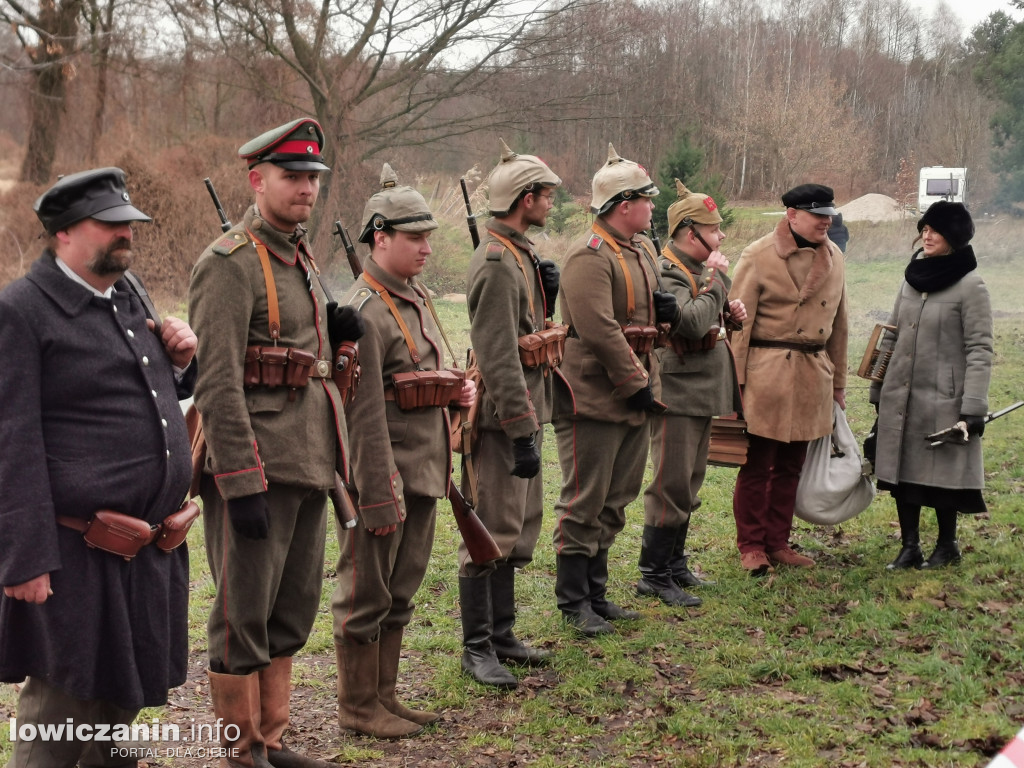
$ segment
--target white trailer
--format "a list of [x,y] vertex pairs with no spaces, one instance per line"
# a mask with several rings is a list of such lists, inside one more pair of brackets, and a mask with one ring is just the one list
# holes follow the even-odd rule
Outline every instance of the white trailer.
[[967,175],[966,168],[956,168],[940,166],[933,166],[920,168],[918,203],[918,213],[924,213],[931,204],[939,200],[966,203],[967,183]]

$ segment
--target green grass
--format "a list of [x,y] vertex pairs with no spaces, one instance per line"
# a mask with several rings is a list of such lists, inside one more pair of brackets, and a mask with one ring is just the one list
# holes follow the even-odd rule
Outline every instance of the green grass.
[[[691,525],[691,562],[719,583],[700,592],[706,603],[698,610],[671,609],[632,594],[643,516],[640,502],[633,503],[611,557],[610,597],[642,611],[644,619],[620,625],[620,634],[590,642],[576,639],[562,627],[554,602],[554,558],[551,545],[552,512],[559,481],[553,434],[545,442],[546,521],[533,563],[517,580],[521,612],[516,632],[531,642],[555,651],[552,667],[539,673],[516,671],[525,684],[513,694],[496,694],[461,675],[455,527],[445,502],[440,503],[436,545],[406,642],[410,657],[402,673],[418,680],[417,700],[459,716],[443,735],[424,735],[421,747],[442,739],[447,765],[756,766],[980,766],[1024,724],[1024,608],[1021,449],[1024,410],[988,426],[985,439],[989,517],[960,517],[963,565],[935,573],[885,571],[899,547],[894,504],[882,493],[865,513],[833,529],[797,523],[793,541],[819,561],[815,570],[781,569],[769,579],[751,580],[739,566],[730,501],[736,471],[712,467]],[[912,223],[870,231],[855,229],[848,261],[848,287],[851,310],[850,368],[856,369],[870,329],[890,311],[914,232]],[[991,290],[996,317],[996,358],[990,395],[993,410],[1024,397],[1024,316],[1018,258],[981,258],[981,272]],[[334,673],[329,604],[337,546],[330,531],[323,604],[306,652],[325,655],[320,677],[297,672],[297,682],[331,693]],[[198,526],[189,536],[193,554],[192,650],[204,653],[206,612],[212,592]],[[848,394],[850,424],[861,438],[873,419],[865,382],[851,376]],[[438,301],[438,310],[458,351],[468,344],[464,304]],[[395,765],[373,743],[347,739],[339,752],[343,762]],[[935,521],[926,511],[921,527],[926,548],[935,540]],[[873,239],[899,245],[888,259],[870,246]],[[6,719],[0,721],[0,763],[6,758]],[[0,701],[10,711],[14,700],[7,687]]]

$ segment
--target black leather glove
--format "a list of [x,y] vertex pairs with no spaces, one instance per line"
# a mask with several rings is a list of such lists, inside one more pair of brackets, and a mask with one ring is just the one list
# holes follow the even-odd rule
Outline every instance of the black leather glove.
[[960,420],[965,422],[967,426],[968,435],[975,435],[979,437],[983,436],[985,429],[985,416],[974,416],[961,414]]
[[630,409],[638,411],[646,411],[651,409],[655,406],[655,401],[650,384],[646,384],[648,385],[629,396],[626,400],[626,404]]
[[557,304],[556,300],[559,289],[560,279],[560,272],[559,268],[555,262],[550,260],[540,260],[537,265],[538,272],[545,296],[545,317],[553,317]]
[[655,310],[655,316],[656,322],[661,323],[665,322],[670,323],[674,321],[678,313],[678,303],[676,298],[672,293],[657,290],[652,293]]
[[513,443],[513,450],[514,466],[511,472],[512,475],[523,478],[533,478],[539,473],[541,457],[534,436],[530,435],[526,437],[514,438]]
[[863,444],[863,457],[874,464],[876,457],[877,438],[878,426],[878,419],[876,418]]
[[262,492],[227,500],[228,513],[233,527],[242,536],[252,539],[266,539],[269,532],[269,508],[265,493]]
[[344,341],[356,341],[365,334],[365,324],[358,310],[348,305],[340,306],[335,302],[329,302],[327,308],[329,337],[332,349],[336,347]]

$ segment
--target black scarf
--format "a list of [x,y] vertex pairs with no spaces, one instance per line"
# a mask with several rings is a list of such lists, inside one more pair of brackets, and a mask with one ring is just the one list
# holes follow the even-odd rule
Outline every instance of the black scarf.
[[914,289],[922,293],[939,291],[954,285],[970,272],[977,268],[977,261],[971,245],[966,246],[948,255],[918,258],[924,249],[917,250],[905,270],[905,279]]

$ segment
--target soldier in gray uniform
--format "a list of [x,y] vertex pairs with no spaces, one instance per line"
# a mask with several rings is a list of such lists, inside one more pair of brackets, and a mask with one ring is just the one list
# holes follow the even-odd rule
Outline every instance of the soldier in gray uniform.
[[[518,680],[499,661],[522,665],[540,665],[549,653],[527,647],[515,635],[515,571],[531,563],[541,526],[543,507],[541,460],[542,425],[550,421],[557,360],[544,352],[564,344],[565,330],[544,320],[553,315],[559,282],[558,267],[550,260],[541,260],[526,233],[531,226],[543,227],[552,206],[552,196],[561,179],[538,157],[513,153],[503,141],[501,160],[488,177],[489,205],[492,216],[470,263],[467,291],[472,343],[483,381],[483,392],[478,419],[478,437],[471,450],[478,479],[477,512],[503,554],[494,565],[478,566],[471,562],[464,544],[459,547],[459,578],[463,633],[463,669],[481,683],[507,689],[516,688]],[[544,345],[521,356],[519,338],[531,338]]]
[[338,584],[332,600],[338,671],[339,718],[341,727],[381,739],[411,736],[439,718],[436,713],[411,709],[397,701],[395,692],[403,634],[415,608],[412,599],[425,576],[434,537],[437,498],[445,496],[450,476],[450,423],[447,405],[471,407],[476,385],[467,381],[457,400],[451,400],[457,379],[444,369],[443,340],[424,286],[416,280],[432,253],[428,238],[437,225],[423,197],[409,186],[399,186],[394,171],[385,163],[379,191],[366,204],[360,241],[371,245],[364,271],[348,292],[344,303],[357,307],[368,329],[360,342],[361,379],[354,397],[347,404],[346,417],[352,433],[351,482],[358,508],[356,528],[339,530]]
[[639,566],[642,577],[636,588],[640,595],[656,595],[668,605],[697,606],[702,601],[683,588],[704,586],[704,582],[689,570],[684,549],[692,513],[701,505],[698,494],[705,478],[712,417],[741,410],[739,387],[726,335],[726,323],[741,323],[746,316],[742,301],[727,299],[731,282],[728,276],[729,262],[719,249],[726,236],[721,230],[722,218],[712,197],[689,191],[677,178],[676,187],[678,198],[668,209],[669,241],[660,260],[662,285],[677,298],[681,319],[670,338],[670,345],[656,351],[661,365],[662,398],[669,411],[653,418],[651,446],[653,477],[644,494],[645,522]]
[[346,476],[347,436],[341,397],[332,377],[332,346],[363,334],[357,311],[329,304],[306,241],[304,226],[318,197],[323,134],[317,121],[303,117],[265,133],[239,148],[256,201],[238,224],[204,250],[192,273],[188,308],[199,337],[198,357],[203,361],[194,399],[202,416],[208,452],[201,488],[208,560],[218,592],[208,622],[209,681],[215,715],[238,728],[238,739],[227,739],[234,729],[225,729],[224,746],[237,752],[226,762],[232,766],[325,766],[324,762],[301,757],[286,747],[281,739],[288,723],[292,657],[306,642],[320,603],[324,553],[327,493],[337,471]]
[[658,290],[654,245],[643,233],[650,225],[657,188],[641,165],[621,158],[610,144],[608,161],[593,177],[591,211],[597,215],[590,232],[570,248],[563,268],[560,312],[569,329],[562,369],[572,388],[573,399],[558,398],[554,424],[563,479],[553,538],[557,557],[556,599],[565,621],[587,637],[614,632],[609,620],[639,618],[638,612],[626,610],[606,599],[609,549],[625,523],[625,508],[641,490],[650,437],[650,414],[661,412],[658,360],[653,351],[660,323],[673,327],[680,318],[675,296]]

